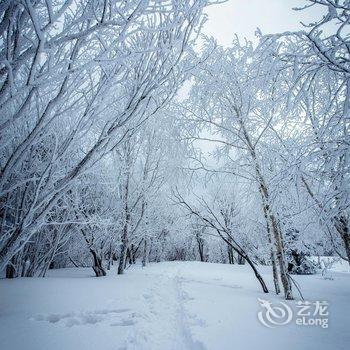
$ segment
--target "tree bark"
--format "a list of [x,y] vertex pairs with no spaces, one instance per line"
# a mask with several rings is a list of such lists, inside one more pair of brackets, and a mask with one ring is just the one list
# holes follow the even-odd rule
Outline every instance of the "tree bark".
[[347,218],[341,215],[338,217],[334,218],[335,224],[335,226],[341,237],[343,241],[345,251],[347,256],[348,262],[350,265],[350,235],[348,222]]
[[93,256],[94,261],[94,265],[92,267],[95,273],[96,277],[106,276],[106,272],[104,268],[103,269],[102,260],[98,255],[97,252],[96,252],[92,249],[90,249],[90,251]]
[[292,300],[293,298],[291,281],[288,275],[285,259],[282,233],[278,225],[278,221],[273,213],[271,208],[268,188],[262,172],[254,146],[239,111],[236,111],[240,124],[242,128],[243,134],[247,144],[249,152],[251,156],[255,169],[256,176],[259,187],[259,191],[261,195],[262,201],[263,212],[265,216],[266,222],[272,233],[271,237],[272,237],[274,241],[277,254],[277,260],[279,265],[280,275],[284,291],[285,299],[288,300]]
[[240,256],[246,260],[249,265],[252,269],[261,286],[264,293],[269,293],[268,289],[262,277],[256,268],[255,265],[249,257],[242,249],[238,249],[233,243],[229,242],[229,240],[223,236],[219,230],[217,229],[216,229],[219,235],[227,244],[231,246],[234,251]]
[[145,267],[148,262],[148,255],[149,251],[148,246],[148,241],[146,237],[144,240],[144,248],[143,253],[142,266]]
[[227,245],[227,251],[229,264],[234,264],[235,262],[233,251],[232,247],[229,245]]
[[[274,285],[276,294],[280,294],[280,288],[278,276],[278,271],[276,261],[276,256],[274,247],[272,243],[272,239],[273,239],[270,227],[266,219],[266,226],[268,234],[268,240],[270,247],[270,258],[272,266],[273,278]],[[267,218],[267,214],[264,206],[264,211],[265,219]]]
[[204,250],[204,243],[203,238],[202,238],[200,233],[197,233],[196,235],[196,239],[198,247],[199,257],[200,255],[200,261],[203,262],[205,261]]
[[6,278],[11,279],[18,277],[17,271],[15,267],[15,257],[13,257],[10,262],[6,267]]
[[245,265],[245,258],[240,255],[238,255],[238,257],[237,261],[238,265]]
[[119,275],[124,273],[125,264],[126,258],[127,248],[127,244],[125,241],[122,243],[120,255],[119,259],[118,272]]

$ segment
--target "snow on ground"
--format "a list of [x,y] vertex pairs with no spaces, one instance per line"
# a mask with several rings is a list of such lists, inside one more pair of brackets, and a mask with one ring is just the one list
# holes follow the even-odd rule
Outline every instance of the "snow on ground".
[[[147,350],[207,350],[260,349],[337,350],[348,349],[350,338],[348,330],[350,310],[350,273],[333,272],[333,280],[325,280],[320,275],[295,277],[302,288],[305,299],[311,301],[329,301],[329,327],[311,326],[298,326],[292,321],[287,325],[268,328],[259,322],[257,315],[262,310],[258,298],[280,303],[284,298],[262,293],[248,266],[226,265],[195,262],[163,262],[143,268],[136,266],[127,270],[125,275],[117,276],[115,271],[102,278],[94,278],[91,269],[65,269],[50,271],[49,278],[25,278],[10,280],[0,280],[0,348],[6,350],[100,350],[134,349]],[[271,287],[270,268],[260,267],[261,271]],[[296,311],[295,301],[289,301],[289,305]]]

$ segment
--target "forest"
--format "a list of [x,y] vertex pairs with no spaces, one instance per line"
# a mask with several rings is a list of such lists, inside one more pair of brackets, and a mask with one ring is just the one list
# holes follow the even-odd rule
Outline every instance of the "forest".
[[[268,34],[256,29],[256,43],[232,34],[231,46],[223,46],[204,32],[208,8],[223,5],[224,0],[1,0],[0,5],[0,264],[1,283],[0,324],[2,305],[16,304],[16,291],[32,290],[30,297],[39,297],[32,287],[47,295],[45,282],[63,271],[86,271],[91,288],[107,280],[118,294],[146,287],[146,272],[172,265],[172,273],[183,266],[197,276],[218,266],[232,279],[244,269],[254,300],[268,298],[291,305],[293,300],[323,300],[323,289],[337,289],[346,300],[338,312],[345,317],[349,310],[349,274],[342,273],[338,279],[332,269],[339,264],[349,272],[350,246],[350,0],[302,0],[294,11],[301,13],[315,8],[323,13],[314,23],[303,23],[302,30]],[[191,343],[175,345],[178,334],[169,346],[157,338],[144,343],[139,336],[125,340],[127,345],[118,349],[225,349],[228,345],[195,340],[191,332]],[[27,349],[78,349],[58,343],[54,345],[34,344]],[[320,284],[314,296],[309,293],[312,278]],[[345,349],[350,340],[342,335],[337,349]],[[101,347],[85,344],[82,349],[109,349],[110,344]],[[8,341],[8,350],[24,348]],[[3,331],[10,327],[10,321],[5,320]],[[102,292],[96,292],[96,299],[104,298]],[[175,277],[185,284],[187,277]],[[61,288],[58,276],[55,288]],[[154,333],[162,333],[160,324]],[[339,279],[345,282],[334,287]]]

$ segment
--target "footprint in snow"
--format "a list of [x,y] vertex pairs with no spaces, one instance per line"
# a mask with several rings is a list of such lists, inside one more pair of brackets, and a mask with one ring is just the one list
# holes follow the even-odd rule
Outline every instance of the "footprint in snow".
[[117,322],[110,324],[110,326],[131,326],[135,324],[136,322],[133,320],[121,320],[123,321]]
[[119,309],[107,310],[109,309],[81,312],[74,312],[62,314],[56,314],[38,315],[31,318],[29,320],[40,321],[46,321],[53,324],[59,323],[63,322],[67,327],[71,327],[77,325],[81,325],[96,324],[102,322],[106,320],[112,320],[121,313],[124,313],[131,310],[130,309],[122,308],[124,309]]
[[154,297],[150,294],[144,293],[143,296],[144,299],[149,300],[153,298]]

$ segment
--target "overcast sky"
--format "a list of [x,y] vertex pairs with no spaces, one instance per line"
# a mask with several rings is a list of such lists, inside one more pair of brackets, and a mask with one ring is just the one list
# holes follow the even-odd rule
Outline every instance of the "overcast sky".
[[[278,33],[288,31],[293,31],[302,29],[301,21],[306,24],[313,22],[320,19],[323,13],[320,8],[315,6],[310,9],[302,11],[294,11],[293,7],[301,7],[307,3],[303,0],[228,0],[225,4],[209,6],[206,12],[208,16],[208,20],[204,28],[204,33],[215,37],[219,44],[229,46],[231,43],[235,33],[241,38],[245,37],[250,40],[255,40],[255,33],[257,26],[261,30],[263,34]],[[210,158],[209,154],[215,149],[216,143],[204,141],[197,141],[196,144],[209,156],[208,162]],[[190,84],[184,86],[178,96],[185,97],[190,88]],[[202,136],[210,138],[210,132]]]
[[303,0],[231,0],[223,4],[210,6],[207,11],[208,16],[208,20],[205,25],[204,32],[215,37],[221,45],[230,45],[235,32],[241,37],[245,37],[254,41],[254,32],[258,26],[264,34],[274,33],[302,29],[300,21],[309,23],[321,17],[322,13],[318,7],[313,7],[310,9],[302,11],[293,11],[292,7],[301,7],[307,2]]

